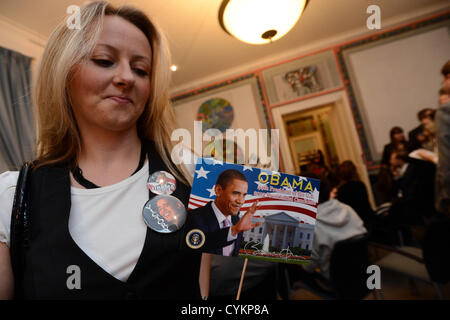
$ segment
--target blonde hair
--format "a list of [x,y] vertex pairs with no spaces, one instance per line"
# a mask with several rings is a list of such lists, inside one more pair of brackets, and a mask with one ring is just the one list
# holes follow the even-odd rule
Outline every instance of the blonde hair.
[[168,92],[170,76],[169,70],[170,62],[170,54],[165,37],[156,25],[141,11],[132,7],[124,6],[116,8],[106,2],[100,1],[90,3],[80,9],[81,29],[69,29],[64,20],[60,23],[51,35],[44,52],[35,89],[36,123],[37,134],[36,153],[37,166],[50,165],[61,165],[71,168],[76,165],[77,157],[81,149],[81,138],[71,106],[70,99],[67,88],[75,66],[84,60],[89,58],[101,33],[104,16],[116,15],[130,22],[142,31],[149,41],[152,51],[152,55],[150,99],[137,123],[138,134],[141,139],[149,139],[154,141],[157,150],[171,172],[185,183],[189,183],[192,178],[184,165],[179,165],[177,171],[170,159],[170,152],[174,145],[170,138],[175,125],[175,117],[170,101]]

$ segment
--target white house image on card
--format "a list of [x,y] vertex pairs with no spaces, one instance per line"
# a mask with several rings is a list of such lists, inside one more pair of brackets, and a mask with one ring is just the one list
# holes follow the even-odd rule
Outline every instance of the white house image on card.
[[274,214],[269,215],[262,218],[255,216],[255,221],[264,221],[261,225],[249,231],[244,233],[244,241],[248,242],[253,241],[257,241],[263,244],[268,234],[270,241],[270,245],[276,247],[285,248],[289,247],[292,248],[299,247],[303,249],[310,250],[312,249],[312,245],[314,230],[314,225],[304,223],[304,221],[299,220],[283,212]]

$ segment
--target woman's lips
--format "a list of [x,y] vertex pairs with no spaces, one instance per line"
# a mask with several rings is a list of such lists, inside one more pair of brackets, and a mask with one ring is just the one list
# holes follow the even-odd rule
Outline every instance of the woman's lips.
[[114,96],[110,96],[109,98],[121,104],[133,103],[132,102],[132,100],[126,97]]

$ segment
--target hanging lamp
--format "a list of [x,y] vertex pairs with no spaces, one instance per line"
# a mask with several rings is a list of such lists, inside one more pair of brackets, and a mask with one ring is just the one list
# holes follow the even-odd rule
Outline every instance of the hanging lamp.
[[270,43],[279,39],[289,32],[295,26],[306,6],[309,0],[223,0],[219,10],[219,22],[224,31],[244,42],[251,44],[263,44]]

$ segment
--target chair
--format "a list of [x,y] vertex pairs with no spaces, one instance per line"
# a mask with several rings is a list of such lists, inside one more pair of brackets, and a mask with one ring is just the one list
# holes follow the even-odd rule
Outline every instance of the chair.
[[369,290],[366,283],[368,276],[366,272],[369,264],[368,243],[368,235],[366,234],[341,241],[336,243],[332,251],[330,262],[330,279],[327,279],[319,273],[308,274],[308,277],[294,283],[291,290],[295,290],[303,288],[325,299],[362,299],[368,294]]
[[420,240],[415,237],[413,231],[417,229],[422,229],[429,223],[425,216],[421,217],[416,225],[407,224],[396,221],[395,222],[390,219],[390,213],[391,203],[384,203],[376,209],[371,230],[370,231],[371,235],[370,240],[378,243],[396,247],[402,247],[406,245],[419,246]]
[[422,248],[404,246],[399,248],[392,247],[376,243],[371,243],[373,246],[384,249],[389,251],[390,253],[379,260],[376,263],[380,268],[401,274],[411,279],[419,280],[433,285],[439,298],[444,299],[439,286],[445,284],[450,280],[450,275],[448,271],[450,268],[450,255],[449,251],[450,245],[450,219],[440,219],[430,223],[425,233],[424,240]]

